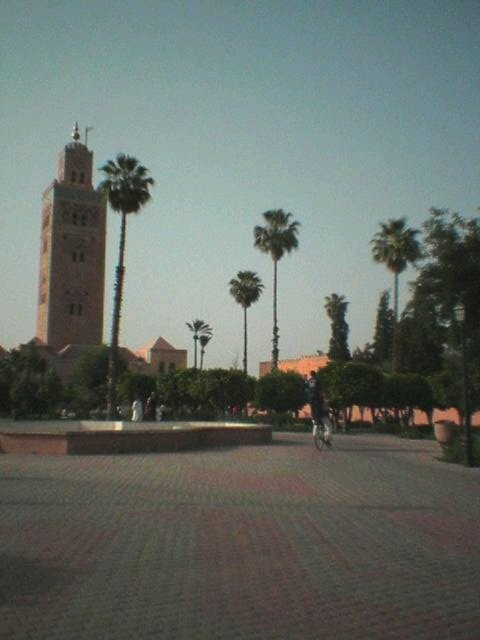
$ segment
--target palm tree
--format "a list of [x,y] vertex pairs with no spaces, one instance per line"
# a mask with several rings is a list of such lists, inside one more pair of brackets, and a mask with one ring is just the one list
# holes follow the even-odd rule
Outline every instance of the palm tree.
[[376,262],[385,264],[394,276],[394,321],[392,367],[393,372],[397,373],[399,360],[398,347],[398,285],[399,275],[407,268],[408,264],[413,264],[420,259],[422,254],[419,242],[416,238],[419,231],[406,227],[406,217],[396,219],[389,219],[388,224],[380,223],[381,230],[377,232],[371,241],[373,257]]
[[201,319],[196,319],[191,323],[187,322],[186,324],[189,329],[193,332],[194,348],[194,368],[197,369],[197,344],[199,340],[201,335],[212,336],[213,331],[211,327]]
[[153,178],[148,175],[148,169],[139,163],[136,158],[123,154],[117,154],[116,161],[110,160],[100,168],[104,175],[104,180],[100,183],[99,188],[107,197],[111,208],[121,214],[121,222],[118,261],[115,274],[113,309],[109,361],[108,393],[107,400],[107,419],[113,419],[115,414],[116,400],[117,365],[120,321],[124,275],[124,261],[127,215],[133,213],[137,214],[140,210],[151,198],[149,188],[155,184]]
[[204,369],[203,368],[203,364],[205,351],[205,348],[211,339],[212,337],[212,333],[204,333],[199,336],[200,347],[201,345],[200,354],[200,370]]
[[298,248],[298,241],[297,236],[300,223],[297,221],[291,221],[292,215],[280,209],[267,211],[263,215],[266,225],[265,227],[259,226],[255,226],[254,231],[254,246],[263,252],[271,255],[274,263],[273,302],[273,311],[272,370],[278,369],[279,350],[278,346],[279,336],[277,317],[277,263],[283,256],[285,252],[289,253],[293,250]]
[[348,338],[349,328],[345,319],[348,303],[343,295],[333,293],[325,298],[325,307],[328,316],[331,322],[331,328],[332,332],[330,340],[328,355],[332,360],[343,362],[351,360],[350,351],[348,345]]
[[264,286],[260,279],[254,271],[239,271],[236,278],[231,279],[229,283],[230,287],[230,293],[238,304],[242,306],[244,313],[244,345],[243,368],[244,373],[247,374],[247,310],[252,304],[258,300],[263,290]]

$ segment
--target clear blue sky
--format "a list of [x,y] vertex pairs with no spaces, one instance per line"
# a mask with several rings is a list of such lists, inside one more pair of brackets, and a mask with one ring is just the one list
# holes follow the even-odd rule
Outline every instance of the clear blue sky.
[[[88,140],[97,167],[121,151],[133,155],[149,168],[156,181],[151,204],[128,221],[125,294],[120,342],[135,349],[161,335],[178,348],[189,348],[189,364],[193,363],[191,334],[184,323],[200,317],[215,329],[207,350],[205,366],[231,366],[242,362],[242,313],[229,294],[228,282],[239,270],[254,269],[266,284],[263,298],[249,310],[249,370],[257,376],[259,361],[270,358],[272,325],[272,260],[253,248],[253,229],[267,209],[283,208],[301,222],[298,251],[284,258],[279,265],[280,358],[290,358],[327,349],[331,331],[324,308],[324,297],[334,292],[349,300],[350,349],[372,339],[379,294],[393,284],[388,270],[372,262],[370,242],[381,221],[406,215],[410,226],[420,228],[431,206],[446,207],[474,217],[480,204],[480,4],[477,0],[351,1],[108,1],[0,0],[0,52],[2,159],[0,168],[1,214],[0,345],[11,349],[35,335],[42,190],[55,178],[58,152],[69,140],[74,121],[93,127]],[[105,341],[109,336],[119,217],[109,213],[105,327]],[[412,269],[402,276],[401,306],[407,301]]]

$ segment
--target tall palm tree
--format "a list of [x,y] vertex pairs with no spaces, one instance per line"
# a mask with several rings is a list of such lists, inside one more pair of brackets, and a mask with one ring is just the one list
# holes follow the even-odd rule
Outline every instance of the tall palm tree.
[[345,362],[351,359],[350,351],[348,345],[348,338],[349,328],[345,319],[348,303],[343,295],[333,293],[325,298],[325,308],[328,316],[331,322],[331,329],[332,331],[329,346],[328,356],[333,360],[341,362]]
[[192,331],[193,335],[194,345],[194,368],[197,369],[197,345],[199,340],[202,335],[212,336],[213,331],[211,327],[201,319],[196,319],[191,323],[187,322],[186,324],[188,328]]
[[408,264],[413,264],[421,258],[422,254],[419,241],[417,239],[418,230],[411,229],[406,226],[406,217],[396,219],[389,219],[388,223],[380,223],[381,230],[377,232],[371,241],[373,258],[377,262],[385,265],[394,274],[394,321],[392,367],[393,372],[397,373],[399,360],[398,347],[398,287],[399,275],[407,268]]
[[263,216],[265,223],[264,227],[258,225],[254,227],[254,246],[264,253],[268,253],[272,257],[274,265],[273,296],[273,311],[272,370],[278,369],[279,351],[278,344],[279,340],[279,336],[277,316],[277,263],[283,256],[285,252],[289,253],[293,250],[298,248],[298,240],[297,236],[300,224],[298,221],[291,221],[292,214],[280,210],[270,210],[264,213]]
[[244,314],[244,346],[243,367],[244,373],[247,373],[247,310],[252,304],[258,300],[264,287],[259,276],[253,271],[239,271],[236,278],[231,279],[229,283],[230,287],[230,293],[238,304],[242,306]]
[[203,365],[205,350],[206,347],[212,338],[212,333],[204,333],[199,336],[200,347],[200,370],[204,369],[203,368]]
[[127,215],[133,213],[137,214],[140,210],[151,198],[149,188],[155,184],[153,178],[148,175],[149,171],[135,158],[121,153],[116,156],[116,161],[110,160],[100,168],[104,175],[104,180],[100,183],[99,188],[105,194],[112,209],[121,215],[121,222],[118,261],[116,268],[115,277],[112,324],[110,345],[107,408],[107,419],[113,419],[115,414],[116,400],[117,365],[120,321],[124,275],[125,270],[124,263]]

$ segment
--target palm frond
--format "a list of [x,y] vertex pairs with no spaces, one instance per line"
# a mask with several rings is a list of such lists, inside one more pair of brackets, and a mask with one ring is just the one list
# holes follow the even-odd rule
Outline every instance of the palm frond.
[[115,161],[109,160],[99,169],[104,173],[105,179],[99,184],[99,189],[107,195],[111,208],[115,211],[125,213],[137,213],[151,198],[149,187],[154,186],[155,182],[153,178],[147,175],[149,170],[139,163],[137,159],[119,152]]

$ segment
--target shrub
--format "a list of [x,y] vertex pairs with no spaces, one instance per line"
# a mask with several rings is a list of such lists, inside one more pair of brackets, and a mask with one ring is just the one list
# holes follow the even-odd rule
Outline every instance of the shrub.
[[348,428],[350,431],[369,430],[369,432],[372,428],[372,426],[371,422],[362,420],[354,420],[350,422],[349,421]]
[[292,371],[285,372],[275,371],[261,377],[257,382],[255,402],[258,408],[265,409],[281,413],[289,411],[296,412],[307,402],[305,381],[301,375]]
[[[465,457],[465,445],[463,437],[458,434],[452,444],[443,448],[443,454],[440,459],[446,463],[461,464],[466,464]],[[480,466],[480,439],[478,436],[474,435],[472,439],[473,454],[474,460],[474,466]]]
[[411,439],[423,439],[429,435],[430,435],[431,431],[432,430],[428,431],[422,428],[410,426],[411,427],[402,428],[398,434],[400,438]]
[[269,413],[269,424],[271,424],[274,430],[279,431],[290,431],[294,430],[295,420],[292,414],[287,412],[283,412],[279,413]]
[[402,427],[399,423],[395,422],[376,422],[374,425],[373,430],[378,433],[381,433],[397,435],[402,431]]

